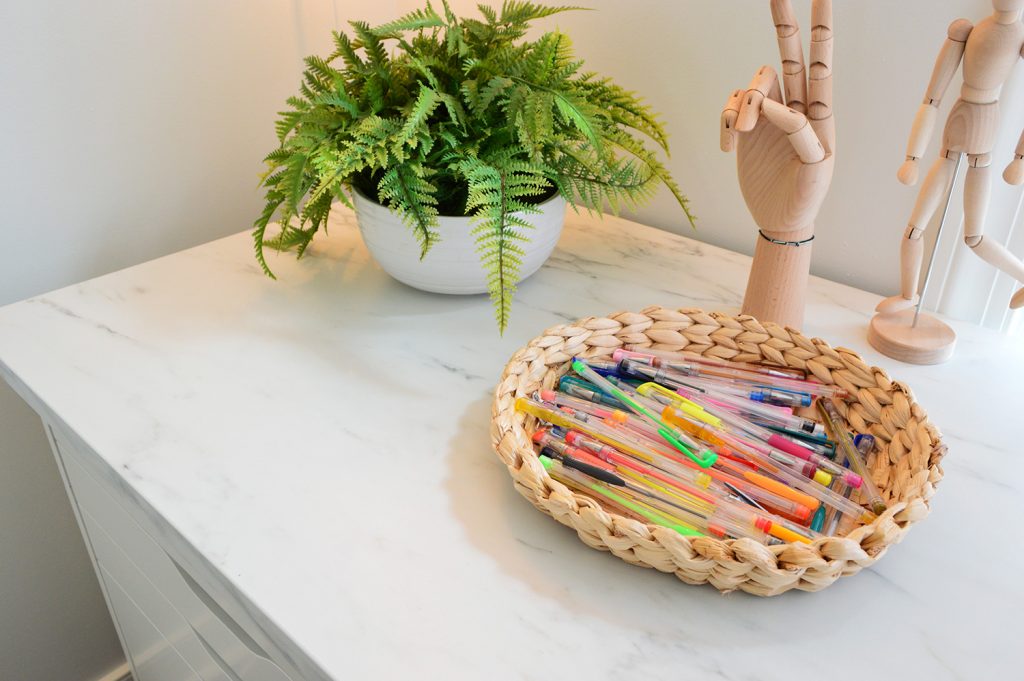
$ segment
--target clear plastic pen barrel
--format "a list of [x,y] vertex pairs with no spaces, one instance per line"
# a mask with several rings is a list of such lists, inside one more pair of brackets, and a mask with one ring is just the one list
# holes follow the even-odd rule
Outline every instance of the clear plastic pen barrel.
[[679,390],[685,396],[693,400],[693,394],[705,394],[733,409],[765,420],[793,430],[812,433],[820,431],[820,424],[797,416],[787,416],[767,405],[735,396],[709,387],[694,387],[693,383],[686,380],[686,376],[655,368],[630,360],[625,360],[620,364],[627,374],[646,380],[655,381]]

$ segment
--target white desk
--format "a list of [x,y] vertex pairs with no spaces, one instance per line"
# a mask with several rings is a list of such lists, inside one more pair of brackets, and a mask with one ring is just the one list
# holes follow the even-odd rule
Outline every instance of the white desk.
[[271,261],[281,281],[266,280],[253,261],[249,234],[241,234],[0,309],[0,369],[52,428],[72,494],[98,558],[126,556],[137,571],[103,577],[110,598],[141,678],[220,678],[265,679],[783,679],[1020,679],[1022,664],[1024,470],[1023,351],[1017,342],[962,324],[957,358],[945,366],[901,367],[867,347],[864,328],[878,297],[824,280],[812,281],[806,331],[860,352],[912,386],[951,448],[931,515],[875,567],[818,593],[762,599],[683,585],[671,576],[636,568],[583,546],[571,531],[539,513],[517,495],[487,440],[490,393],[510,353],[548,326],[584,316],[656,304],[736,310],[749,258],[621,220],[574,217],[549,265],[521,286],[509,331],[498,337],[486,297],[442,297],[411,290],[391,280],[369,259],[350,216],[342,211],[301,262],[286,254]]

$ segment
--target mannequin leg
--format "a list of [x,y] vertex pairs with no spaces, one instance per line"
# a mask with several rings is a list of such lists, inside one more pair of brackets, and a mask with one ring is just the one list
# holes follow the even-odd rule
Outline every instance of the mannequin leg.
[[901,294],[886,299],[877,306],[876,311],[884,313],[893,313],[910,307],[917,303],[917,291],[924,251],[922,236],[953,180],[959,153],[944,150],[931,168],[919,195],[901,244]]
[[[1019,282],[1024,282],[1024,263],[994,239],[985,238],[984,229],[991,189],[991,156],[987,155],[971,156],[965,186],[965,218],[964,239],[966,244],[981,258],[998,269],[1014,278]],[[1011,302],[1011,307],[1018,307],[1024,303],[1024,298],[1019,291]]]

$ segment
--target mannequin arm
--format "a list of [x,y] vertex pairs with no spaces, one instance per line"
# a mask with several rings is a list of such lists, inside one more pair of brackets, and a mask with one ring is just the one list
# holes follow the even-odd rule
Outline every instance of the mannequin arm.
[[1024,134],[1023,132],[1015,151],[1015,156],[1004,172],[1003,176],[1006,182],[1012,185],[1019,185],[1024,184]]
[[923,156],[934,128],[939,106],[962,60],[967,39],[973,29],[973,25],[965,19],[958,19],[950,25],[945,42],[937,59],[929,85],[922,104],[915,118],[907,148],[906,159],[898,174],[899,180],[905,184],[915,184],[917,180],[917,160]]
[[[1005,170],[1003,175],[1004,179],[1008,184],[1015,185],[1024,184],[1024,134],[1023,132],[1016,148],[1014,158]],[[1021,57],[1024,58],[1024,47],[1022,47],[1021,53]]]

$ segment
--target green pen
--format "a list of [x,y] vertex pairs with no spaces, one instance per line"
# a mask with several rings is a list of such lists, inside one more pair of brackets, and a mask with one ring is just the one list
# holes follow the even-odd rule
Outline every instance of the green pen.
[[[588,482],[573,476],[570,471],[569,479],[576,484],[587,488],[607,498],[655,524],[674,530],[684,536],[706,536],[705,534],[691,527],[677,523],[665,517],[615,493],[603,485]],[[538,458],[546,470],[550,473],[553,468],[553,462],[549,457],[542,455]]]
[[826,506],[822,503],[818,508],[813,517],[809,528],[817,532],[821,531],[825,521],[826,511]]
[[[571,365],[574,371],[607,394],[613,396],[642,418],[646,419],[653,426],[657,429],[658,434],[673,446],[703,468],[707,468],[713,465],[717,459],[717,455],[706,448],[698,455],[695,450],[700,447],[679,431],[671,427],[660,419],[660,417],[632,398],[609,381],[597,373],[581,360],[574,358]],[[688,440],[692,443],[689,447],[680,440]]]

